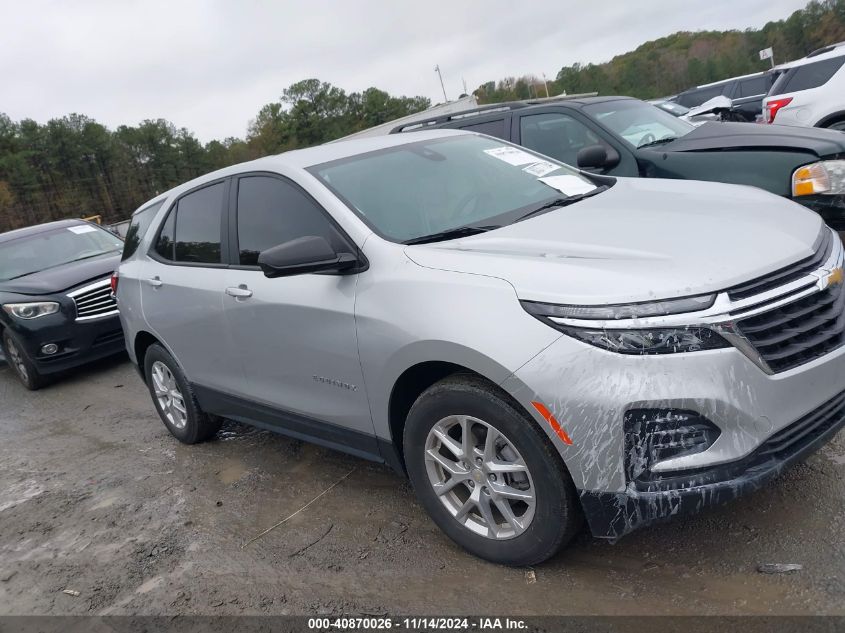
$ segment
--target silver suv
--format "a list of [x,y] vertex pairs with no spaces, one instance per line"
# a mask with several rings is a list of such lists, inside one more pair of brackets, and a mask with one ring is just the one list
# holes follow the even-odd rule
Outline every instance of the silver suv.
[[209,174],[159,196],[134,214],[118,279],[117,298],[130,356],[138,365],[165,426],[183,443],[212,438],[225,417],[389,464],[409,476],[421,503],[447,535],[471,552],[492,561],[517,565],[538,563],[554,554],[585,521],[596,537],[616,538],[643,524],[751,491],[829,440],[845,422],[845,299],[842,244],[815,214],[790,201],[750,187],[683,181],[610,178],[587,175],[530,151],[475,133],[436,131],[343,142],[256,160]]

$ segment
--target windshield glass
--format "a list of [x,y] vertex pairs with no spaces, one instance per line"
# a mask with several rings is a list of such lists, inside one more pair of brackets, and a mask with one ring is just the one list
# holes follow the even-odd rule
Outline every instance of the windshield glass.
[[573,169],[524,149],[482,136],[467,135],[420,141],[355,156],[312,167],[308,170],[338,196],[378,234],[392,241],[401,242],[473,225],[495,228],[514,222],[531,209],[563,196],[575,196],[595,190],[596,186]]
[[653,105],[638,100],[620,100],[614,101],[602,102],[584,106],[583,110],[614,132],[635,148],[641,147],[657,141],[679,138],[694,130],[694,126]]
[[50,230],[0,243],[0,280],[9,280],[72,262],[122,250],[123,244],[120,239],[107,231],[88,224],[81,224]]

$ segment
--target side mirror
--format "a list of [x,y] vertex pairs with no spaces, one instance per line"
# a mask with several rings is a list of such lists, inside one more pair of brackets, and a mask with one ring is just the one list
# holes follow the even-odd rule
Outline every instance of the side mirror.
[[357,257],[351,253],[337,253],[323,236],[305,236],[281,244],[261,252],[258,257],[258,263],[267,278],[271,278],[327,271],[340,272],[354,267],[358,262]]
[[582,148],[577,154],[577,166],[581,168],[588,169],[610,168],[616,165],[620,160],[617,152],[611,148],[610,152],[605,145],[597,144]]

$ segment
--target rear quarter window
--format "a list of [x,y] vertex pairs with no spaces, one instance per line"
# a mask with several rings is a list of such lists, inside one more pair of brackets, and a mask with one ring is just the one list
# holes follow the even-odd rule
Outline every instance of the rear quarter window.
[[459,129],[466,131],[476,132],[503,139],[508,141],[505,129],[505,118],[460,126]]
[[134,254],[150,226],[157,212],[161,207],[164,201],[157,203],[140,210],[133,215],[124,241],[124,248],[121,260],[124,261]]
[[827,83],[840,69],[845,61],[845,56],[835,57],[791,68],[779,76],[769,94],[776,95],[802,91],[817,88]]

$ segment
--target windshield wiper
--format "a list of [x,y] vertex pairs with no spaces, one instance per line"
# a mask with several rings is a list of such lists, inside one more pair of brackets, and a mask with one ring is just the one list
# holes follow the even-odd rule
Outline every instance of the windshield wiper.
[[641,149],[654,146],[665,144],[674,141],[679,137],[673,136],[669,136],[646,143],[637,147],[637,149]]
[[608,189],[608,185],[603,185],[584,193],[562,197],[558,197],[531,210],[516,219],[514,223],[519,222],[547,210],[554,208],[567,206],[574,203],[602,192]]
[[500,227],[499,225],[485,226],[478,226],[468,225],[410,239],[401,243],[408,245],[421,244],[446,240],[473,235],[489,231]]

